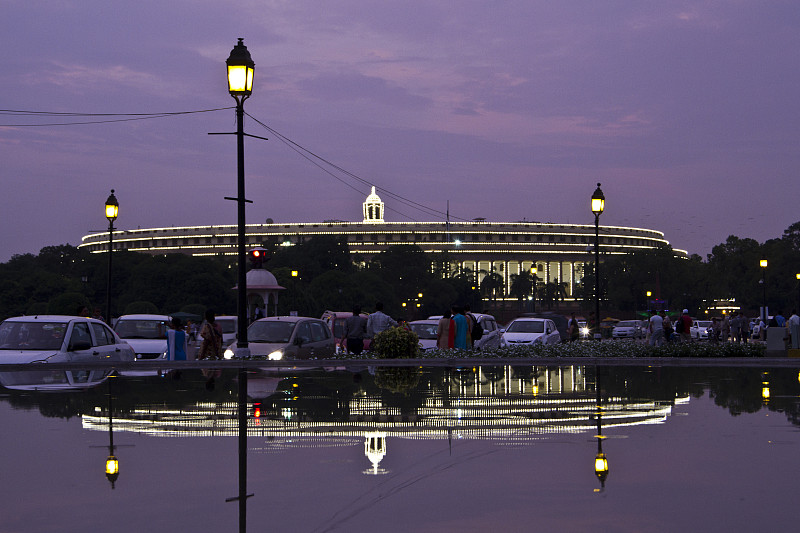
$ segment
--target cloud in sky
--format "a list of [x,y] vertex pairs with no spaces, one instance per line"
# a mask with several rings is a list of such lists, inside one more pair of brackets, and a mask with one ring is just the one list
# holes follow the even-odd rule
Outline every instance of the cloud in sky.
[[[456,217],[592,223],[587,202],[598,180],[609,199],[601,223],[662,229],[675,247],[704,255],[731,234],[763,240],[775,237],[797,219],[798,117],[800,14],[791,1],[572,2],[518,1],[408,2],[387,5],[359,0],[324,3],[304,1],[249,1],[233,6],[207,1],[104,3],[99,1],[30,3],[13,0],[4,4],[5,28],[0,40],[8,52],[0,61],[0,88],[7,109],[97,113],[148,113],[230,107],[234,101],[225,93],[224,62],[237,37],[243,37],[256,63],[256,89],[245,111],[293,140],[375,184],[441,211],[449,200]],[[77,243],[82,235],[105,227],[100,206],[113,187],[121,202],[120,228],[235,223],[235,207],[222,199],[235,191],[235,144],[232,138],[206,135],[235,129],[233,110],[174,118],[81,126],[5,127],[23,118],[0,116],[0,147],[7,206],[0,219],[6,228],[23,227],[0,236],[0,260],[52,244]],[[367,186],[354,181],[346,187],[273,138],[269,142],[247,140],[248,221],[297,221],[330,218],[357,220]],[[392,205],[395,218],[426,219],[430,216]],[[272,137],[252,121],[246,122],[250,133]]]

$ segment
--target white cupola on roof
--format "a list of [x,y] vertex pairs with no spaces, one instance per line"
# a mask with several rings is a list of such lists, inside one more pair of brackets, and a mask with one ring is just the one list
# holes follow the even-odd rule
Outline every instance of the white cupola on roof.
[[371,193],[366,199],[363,205],[364,223],[383,223],[384,204],[381,199],[376,193],[375,186],[372,186]]

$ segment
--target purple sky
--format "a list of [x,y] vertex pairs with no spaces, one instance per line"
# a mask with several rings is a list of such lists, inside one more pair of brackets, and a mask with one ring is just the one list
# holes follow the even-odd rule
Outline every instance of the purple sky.
[[[3,109],[87,113],[150,113],[219,108],[235,104],[226,89],[224,62],[238,37],[243,37],[256,63],[255,90],[244,110],[290,139],[377,186],[443,212],[449,199],[452,217],[592,224],[589,200],[598,180],[608,200],[600,223],[661,229],[674,247],[705,255],[730,234],[765,241],[798,220],[800,12],[795,1],[554,2],[533,0],[497,2],[412,0],[388,5],[360,0],[225,3],[202,0],[159,2],[27,2],[12,0],[3,3],[0,72]],[[119,228],[236,223],[236,205],[222,198],[236,195],[235,138],[206,133],[236,130],[233,110],[179,117],[81,126],[0,127],[3,197],[0,261],[53,244],[79,244],[81,235],[107,229],[102,204],[113,187],[120,203]],[[296,222],[338,219],[357,221],[369,187],[337,173],[352,189],[309,163],[250,119],[245,131],[272,139],[246,141],[248,222]],[[432,220],[432,216],[389,201],[386,220]],[[65,118],[4,116],[0,124],[63,122]]]

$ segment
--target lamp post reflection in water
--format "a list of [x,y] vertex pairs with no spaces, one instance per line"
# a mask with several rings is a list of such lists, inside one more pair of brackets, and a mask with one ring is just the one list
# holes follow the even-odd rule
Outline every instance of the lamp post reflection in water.
[[607,457],[603,451],[602,446],[603,439],[606,438],[602,434],[602,416],[601,393],[601,383],[598,369],[596,372],[596,411],[595,415],[597,424],[597,434],[595,437],[597,440],[597,453],[594,462],[594,468],[595,474],[601,485],[600,489],[594,489],[595,492],[603,492],[609,468]]
[[112,396],[109,385],[108,403],[109,437],[109,454],[106,460],[105,467],[105,472],[107,479],[111,482],[112,491],[115,487],[115,483],[119,475],[119,462],[114,454],[115,448],[113,441],[113,426],[112,403]]
[[105,463],[105,473],[106,477],[111,484],[112,491],[115,488],[115,483],[119,476],[119,461],[115,454],[116,449],[120,447],[131,447],[134,445],[115,445],[113,435],[113,406],[112,383],[115,378],[113,376],[108,378],[108,426],[109,444],[106,446],[89,446],[92,448],[108,448],[108,454]]
[[247,370],[241,367],[238,372],[238,436],[239,486],[239,493],[236,497],[226,498],[226,502],[239,501],[239,529],[240,533],[246,533],[246,500],[255,494],[247,494]]

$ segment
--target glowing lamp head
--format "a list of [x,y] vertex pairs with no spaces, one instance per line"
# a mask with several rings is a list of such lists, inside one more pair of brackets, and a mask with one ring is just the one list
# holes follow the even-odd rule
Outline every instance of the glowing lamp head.
[[119,205],[114,193],[114,190],[112,189],[110,194],[105,203],[105,210],[106,218],[112,223],[115,221],[118,215]]
[[604,195],[600,187],[602,185],[598,182],[597,188],[594,192],[591,198],[591,210],[595,215],[599,215],[603,212],[604,208]]
[[226,61],[229,93],[235,98],[240,96],[245,97],[249,96],[252,92],[254,72],[254,63],[246,47],[243,43],[243,38],[239,38],[237,45],[233,48],[229,57]]
[[764,259],[761,259],[759,262],[760,267],[765,268],[768,266],[768,260]]

